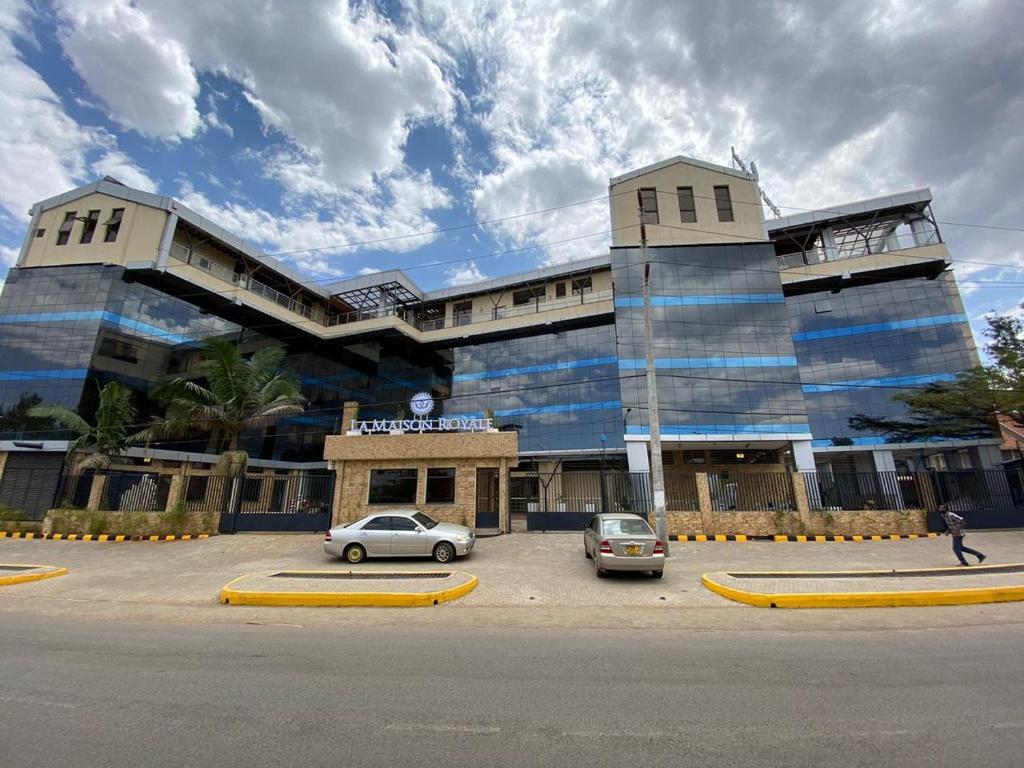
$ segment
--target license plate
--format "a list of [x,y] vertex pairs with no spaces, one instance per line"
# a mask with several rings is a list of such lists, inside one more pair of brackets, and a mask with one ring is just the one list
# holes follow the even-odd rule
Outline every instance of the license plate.
[[625,548],[625,554],[628,556],[637,556],[641,554],[642,548],[640,545],[627,545]]

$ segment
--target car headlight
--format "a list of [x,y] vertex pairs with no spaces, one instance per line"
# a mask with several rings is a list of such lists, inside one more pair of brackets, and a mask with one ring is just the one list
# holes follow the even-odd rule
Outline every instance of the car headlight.
[[472,538],[471,534],[458,534],[453,537],[457,542],[462,543],[468,543]]

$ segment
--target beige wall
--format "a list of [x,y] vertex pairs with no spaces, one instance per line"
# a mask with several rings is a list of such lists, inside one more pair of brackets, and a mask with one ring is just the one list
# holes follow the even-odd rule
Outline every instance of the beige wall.
[[[32,236],[24,266],[53,266],[69,264],[98,263],[123,265],[131,261],[155,261],[167,214],[163,211],[99,193],[94,193],[70,203],[42,212],[36,228],[45,230],[42,237]],[[80,244],[85,222],[75,221],[67,245],[57,245],[58,230],[68,211],[84,218],[90,210],[100,210],[99,222],[91,244]],[[124,208],[124,213],[117,239],[113,244],[104,242],[105,229],[104,225],[115,208]]]
[[919,264],[925,261],[938,260],[952,261],[946,245],[941,243],[917,247],[869,254],[809,265],[802,265],[779,270],[783,285],[826,276],[840,276],[845,273],[864,272],[895,267]]
[[[641,244],[636,189],[657,188],[659,224],[647,224],[648,245],[700,244],[763,241],[767,239],[758,188],[754,181],[696,166],[679,162],[616,184],[609,189],[614,246],[631,246]],[[676,189],[679,185],[693,187],[697,223],[681,223]],[[729,186],[735,222],[719,222],[713,186]]]

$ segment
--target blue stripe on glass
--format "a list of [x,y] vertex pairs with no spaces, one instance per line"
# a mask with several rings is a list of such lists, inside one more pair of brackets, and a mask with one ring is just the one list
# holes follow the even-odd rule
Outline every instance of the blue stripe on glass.
[[196,345],[197,342],[183,335],[171,332],[143,322],[104,310],[26,313],[0,315],[0,324],[12,324],[58,322],[85,321],[98,320],[125,330],[134,331],[152,337],[167,340],[177,344]]
[[[584,412],[611,409],[621,409],[622,405],[620,400],[592,402],[555,404],[544,406],[526,407],[493,411],[495,417],[509,417],[544,414]],[[483,418],[483,412],[465,413],[446,415],[446,418]]]
[[899,330],[918,329],[969,322],[967,314],[953,314],[918,318],[898,321],[881,322],[855,326],[848,326],[831,328],[794,334],[792,338],[796,341],[809,341]]
[[850,380],[828,384],[806,384],[801,386],[803,393],[820,393],[838,391],[844,391],[864,387],[893,387],[919,385],[956,380],[956,375],[951,373],[940,373],[938,374],[930,374]]
[[[777,294],[728,294],[692,295],[651,296],[651,305],[657,307],[741,304],[756,303],[784,303],[784,297],[781,292]],[[622,308],[635,308],[644,306],[642,297],[617,297],[614,301],[614,306]]]
[[322,416],[301,414],[297,415],[279,417],[279,421],[305,425],[323,426],[333,428],[337,422],[337,417],[326,415]]
[[[688,425],[661,425],[661,434],[678,436],[685,435],[732,434],[769,434],[810,433],[810,427],[807,423],[797,424],[761,423],[763,424],[727,424],[705,425],[700,424]],[[649,427],[629,425],[626,430],[627,434],[640,435],[649,435]]]
[[615,364],[617,360],[615,355],[551,363],[494,370],[471,373],[457,374],[452,377],[453,382],[482,380],[507,377],[526,374],[547,372],[605,365]]
[[0,381],[50,380],[66,380],[83,379],[87,376],[88,370],[84,368],[74,369],[24,370],[14,370],[0,371]]
[[[842,442],[838,445],[833,439],[820,439],[812,440],[812,447],[817,448],[859,446],[891,445],[893,441],[888,440],[885,436],[871,436],[845,437],[841,438]],[[912,442],[925,443],[946,442],[951,438],[939,436],[934,436]]]
[[[656,358],[655,363],[656,369],[695,369],[720,368],[775,367],[798,366],[797,357],[789,356],[767,356],[765,357],[726,357],[704,358]],[[639,359],[619,359],[619,370],[645,370],[647,361]]]

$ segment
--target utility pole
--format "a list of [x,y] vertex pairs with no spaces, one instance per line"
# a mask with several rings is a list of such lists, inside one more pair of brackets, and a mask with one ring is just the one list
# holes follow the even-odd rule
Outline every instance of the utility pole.
[[650,292],[650,265],[648,257],[646,230],[642,197],[639,188],[637,194],[640,223],[641,253],[643,268],[643,305],[647,382],[648,417],[650,434],[650,456],[652,486],[657,537],[663,543],[665,556],[670,556],[669,540],[667,527],[666,501],[661,444],[660,421],[653,341]]

